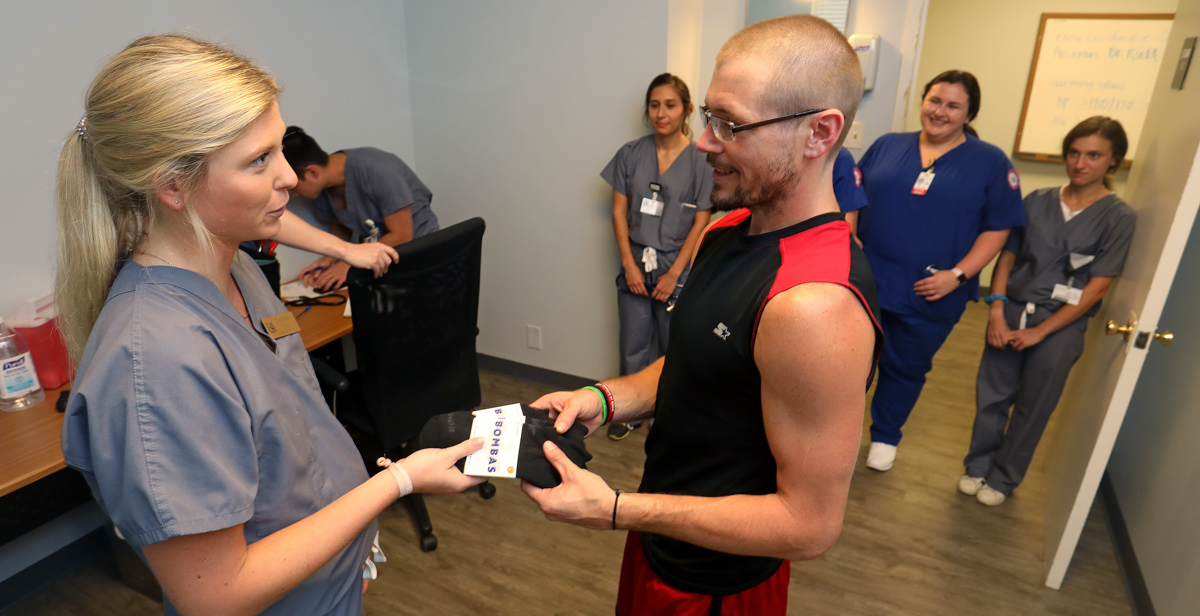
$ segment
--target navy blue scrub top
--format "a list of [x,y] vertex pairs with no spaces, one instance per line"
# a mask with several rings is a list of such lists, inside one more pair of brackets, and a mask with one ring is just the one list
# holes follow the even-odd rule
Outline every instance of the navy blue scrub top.
[[859,161],[869,206],[863,210],[859,223],[859,235],[874,272],[881,309],[936,320],[958,319],[968,300],[978,300],[979,284],[978,275],[936,302],[929,302],[915,293],[912,285],[928,276],[927,265],[950,270],[965,256],[981,233],[1023,226],[1024,214],[1018,174],[1002,150],[968,134],[965,142],[941,156],[931,168],[936,176],[925,195],[911,194],[919,174],[926,169],[920,159],[919,132],[887,134],[877,139]]
[[862,172],[856,165],[853,157],[846,149],[842,147],[835,158],[832,179],[835,196],[842,212],[856,211],[868,205],[868,201],[862,183]]
[[[654,138],[653,133],[623,145],[600,174],[611,187],[628,199],[627,220],[630,241],[641,246],[649,246],[660,252],[674,252],[680,250],[693,225],[696,212],[711,209],[712,169],[707,163],[706,156],[692,144],[685,147],[665,173],[660,174]],[[643,198],[652,198],[653,192],[649,185],[653,181],[662,187],[657,199],[665,204],[661,216],[642,214],[640,210]]]
[[338,208],[326,189],[313,202],[314,217],[326,226],[336,220],[362,238],[370,235],[365,219],[371,219],[380,230],[380,235],[387,233],[384,218],[406,207],[410,207],[414,239],[439,230],[439,223],[431,207],[432,193],[397,155],[375,148],[366,147],[341,150],[346,156],[345,167],[345,209]]
[[[64,418],[62,445],[67,465],[81,471],[97,501],[134,549],[175,537],[214,531],[242,524],[248,545],[323,508],[369,478],[352,440],[325,403],[299,333],[271,340],[260,320],[286,311],[251,258],[239,250],[231,269],[255,325],[252,329],[211,281],[192,271],[166,266],[145,267],[129,260],[117,276],[82,357]],[[361,571],[377,530],[374,521],[332,560],[263,613],[356,615],[361,612]],[[165,599],[166,614],[178,613]]]

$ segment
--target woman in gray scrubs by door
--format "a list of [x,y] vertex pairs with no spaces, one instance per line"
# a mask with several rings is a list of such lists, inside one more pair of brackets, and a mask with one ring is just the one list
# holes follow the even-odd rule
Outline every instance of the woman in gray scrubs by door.
[[[653,79],[645,95],[644,116],[655,132],[623,145],[600,175],[613,188],[613,224],[623,272],[615,280],[618,288],[620,375],[633,374],[666,353],[669,330],[669,312],[690,270],[690,261],[700,235],[709,220],[712,170],[691,140],[691,129],[687,121],[693,110],[690,93],[682,78],[664,72]],[[623,439],[636,424],[610,424],[609,438]]]
[[957,489],[988,506],[1000,505],[1023,479],[1045,427],[1061,395],[1072,366],[1081,355],[1089,317],[1095,315],[1114,278],[1121,273],[1134,231],[1137,216],[1132,208],[1112,192],[1108,175],[1120,166],[1129,144],[1118,121],[1097,115],[1078,124],[1065,136],[1061,150],[1070,182],[1064,187],[1038,189],[1024,198],[1026,227],[1013,230],[994,270],[991,295],[984,299],[991,305],[986,344],[977,379],[977,411],[970,447],[964,462],[966,469]]
[[[455,461],[481,446],[481,439],[448,449],[419,451],[370,478],[352,441],[325,404],[295,322],[238,242],[286,235],[293,240],[333,238],[287,217],[288,191],[297,181],[280,148],[285,127],[277,107],[278,86],[263,70],[225,48],[177,35],[139,38],[108,61],[88,90],[84,116],[63,146],[57,178],[58,252],[56,295],[69,348],[78,368],[64,417],[62,444],[66,464],[82,473],[98,503],[162,584],[165,613],[360,615],[376,536],[375,517],[398,497],[410,492],[451,493],[479,482],[457,471]],[[376,245],[355,251],[385,256],[388,251]]]

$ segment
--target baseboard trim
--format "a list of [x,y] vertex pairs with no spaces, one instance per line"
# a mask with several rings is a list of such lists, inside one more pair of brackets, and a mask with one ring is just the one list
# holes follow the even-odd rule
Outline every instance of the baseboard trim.
[[598,379],[587,378],[559,372],[485,354],[477,354],[478,364],[479,369],[503,376],[522,380],[544,386],[562,390],[571,390],[594,384]]
[[104,528],[97,528],[18,573],[0,582],[0,612],[4,612],[45,587],[86,565],[101,559],[110,557],[110,552]]
[[1157,616],[1131,541],[1110,476],[1105,472],[1099,487],[1100,498],[1112,541],[1134,616]]

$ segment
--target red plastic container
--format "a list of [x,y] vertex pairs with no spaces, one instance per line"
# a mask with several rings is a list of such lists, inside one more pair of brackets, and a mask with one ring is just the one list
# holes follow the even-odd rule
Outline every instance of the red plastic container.
[[73,378],[71,371],[68,353],[60,332],[55,320],[48,320],[42,324],[34,327],[20,327],[12,326],[12,329],[19,331],[27,340],[38,378],[43,389],[50,390],[63,386]]

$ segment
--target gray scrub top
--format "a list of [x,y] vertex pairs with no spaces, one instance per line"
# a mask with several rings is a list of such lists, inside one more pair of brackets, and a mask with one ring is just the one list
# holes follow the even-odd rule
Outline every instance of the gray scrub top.
[[314,217],[325,226],[336,220],[360,237],[368,237],[369,230],[364,221],[371,218],[382,234],[387,232],[384,218],[406,207],[410,207],[414,239],[439,230],[439,223],[430,206],[432,193],[398,156],[375,148],[366,147],[341,150],[346,156],[345,177],[346,209],[337,208],[327,190],[323,191],[313,202]]
[[[1036,190],[1024,198],[1025,227],[1014,227],[1004,248],[1017,255],[1008,283],[1007,294],[1010,300],[1021,304],[1034,303],[1037,309],[1029,323],[1038,323],[1061,308],[1065,303],[1051,299],[1055,284],[1063,284],[1081,290],[1092,277],[1115,277],[1121,273],[1131,242],[1136,222],[1136,212],[1115,194],[1107,195],[1080,212],[1069,221],[1064,221],[1061,205],[1061,188],[1054,187]],[[1101,307],[1097,302],[1085,316],[1093,316]]]
[[[690,143],[679,155],[665,173],[660,174],[654,138],[653,133],[622,146],[600,175],[615,190],[629,199],[627,220],[631,242],[663,252],[674,252],[680,249],[693,225],[696,212],[711,209],[712,169],[708,164],[705,155]],[[658,199],[664,203],[662,216],[642,214],[640,209],[643,198],[652,198],[651,181],[662,186]]]
[[[66,463],[82,473],[97,501],[134,549],[178,536],[208,532],[243,524],[247,545],[306,517],[368,480],[367,472],[352,440],[326,406],[299,333],[271,341],[260,320],[286,311],[251,258],[239,250],[231,268],[257,330],[253,332],[213,283],[195,272],[167,266],[144,267],[129,260],[118,274],[83,354],[65,414],[62,441]],[[361,570],[377,530],[374,522],[333,559],[263,614],[361,614]],[[166,614],[178,613],[165,599]]]

